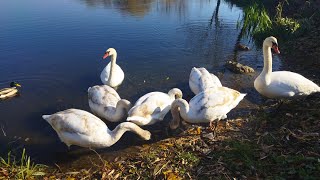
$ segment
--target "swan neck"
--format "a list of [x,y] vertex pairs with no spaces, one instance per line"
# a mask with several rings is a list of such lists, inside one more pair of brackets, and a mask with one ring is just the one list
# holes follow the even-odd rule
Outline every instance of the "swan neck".
[[272,71],[272,59],[271,48],[269,46],[265,45],[264,44],[263,49],[264,63],[264,67],[262,73],[267,74],[271,73]]
[[189,105],[186,100],[182,99],[177,99],[173,102],[172,107],[173,109],[180,108],[180,114],[183,119],[187,121],[188,121],[189,117],[188,119]]
[[129,122],[122,122],[124,123],[120,123],[115,129],[111,131],[110,136],[111,136],[110,143],[111,144],[110,146],[116,143],[122,136],[125,132],[130,131],[137,134],[138,135],[142,137],[146,136],[145,135],[145,130],[141,129],[140,127],[133,123]]
[[113,77],[115,69],[116,61],[117,57],[117,53],[114,53],[111,57],[111,61],[110,72],[108,81],[110,82],[110,81]]

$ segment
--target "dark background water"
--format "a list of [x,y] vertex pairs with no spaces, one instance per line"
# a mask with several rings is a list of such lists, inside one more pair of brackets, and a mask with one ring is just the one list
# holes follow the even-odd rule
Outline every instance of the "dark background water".
[[[246,98],[234,112],[245,112],[261,101],[260,96],[253,90],[253,80],[262,67],[262,51],[258,50],[248,40],[242,40],[253,49],[247,52],[239,52],[235,53],[234,48],[239,32],[237,28],[237,21],[241,18],[242,10],[223,2],[217,7],[217,0],[137,0],[123,1],[101,0],[72,0],[68,1],[58,0],[53,1],[33,0],[26,1],[10,0],[1,0],[0,5],[0,88],[7,87],[11,81],[17,81],[22,85],[21,96],[4,101],[0,101],[0,122],[1,130],[0,135],[1,153],[5,153],[9,150],[27,147],[27,152],[42,162],[62,159],[69,154],[66,146],[60,142],[56,134],[49,125],[41,118],[41,114],[50,114],[69,108],[77,108],[90,111],[87,100],[87,87],[100,84],[100,73],[110,60],[101,60],[106,48],[113,47],[118,51],[117,63],[125,71],[125,79],[121,87],[117,90],[121,97],[133,102],[146,93],[152,91],[161,91],[165,92],[174,87],[180,88],[184,92],[184,97],[188,100],[193,96],[187,84],[191,67],[205,67],[210,71],[218,75],[223,85],[227,86],[248,94]],[[225,69],[224,65],[226,61],[235,58],[240,62],[257,69],[257,73],[250,75],[242,75],[234,74]],[[137,136],[128,134],[113,147],[104,149],[108,152],[143,143]],[[274,63],[279,67],[279,62],[277,58]],[[107,124],[113,128],[115,124]]]

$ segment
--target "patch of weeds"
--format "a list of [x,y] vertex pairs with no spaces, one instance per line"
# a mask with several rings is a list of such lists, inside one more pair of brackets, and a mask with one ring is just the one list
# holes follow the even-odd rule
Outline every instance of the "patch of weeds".
[[32,179],[39,176],[43,176],[45,175],[44,171],[47,167],[45,165],[32,163],[29,155],[28,157],[25,152],[24,148],[22,152],[21,158],[17,160],[16,157],[11,155],[11,152],[9,152],[7,158],[0,157],[0,175],[3,177],[10,179],[14,178],[15,179]]
[[299,155],[287,155],[277,156],[273,157],[272,162],[278,169],[277,171],[279,171],[278,177],[293,178],[300,177],[298,178],[309,179],[316,179],[316,177],[320,177],[319,176],[318,172],[320,171],[320,163],[318,158],[311,157],[307,157],[297,154]]
[[138,152],[134,153],[129,157],[125,157],[118,159],[113,162],[106,162],[107,166],[102,169],[102,177],[109,178],[116,176],[121,178],[136,179],[142,178],[143,179],[166,179],[170,178],[177,179],[183,179],[190,178],[195,167],[199,163],[200,159],[195,152],[192,152],[188,146],[190,146],[190,138],[181,137],[176,139],[168,139],[157,143],[152,145],[144,145]]
[[258,155],[256,151],[257,148],[256,145],[246,142],[230,141],[224,143],[224,148],[218,151],[219,152],[214,152],[211,154],[213,158],[223,162],[224,163],[226,168],[230,170],[234,176],[245,175],[243,176],[249,177],[254,176],[256,170],[259,165],[259,162],[255,160]]

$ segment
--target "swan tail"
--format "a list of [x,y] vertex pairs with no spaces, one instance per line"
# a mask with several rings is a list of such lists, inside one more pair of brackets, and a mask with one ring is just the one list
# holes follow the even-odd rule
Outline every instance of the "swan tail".
[[50,118],[51,115],[42,115],[42,118],[49,122]]
[[245,93],[241,93],[240,96],[242,100],[247,94]]

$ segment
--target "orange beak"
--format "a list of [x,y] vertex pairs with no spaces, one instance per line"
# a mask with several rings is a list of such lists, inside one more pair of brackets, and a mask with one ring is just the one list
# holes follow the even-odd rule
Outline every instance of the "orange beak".
[[276,54],[280,54],[280,52],[277,45],[273,45],[272,48]]
[[108,54],[110,53],[106,52],[103,57],[103,59],[105,59],[110,55]]

